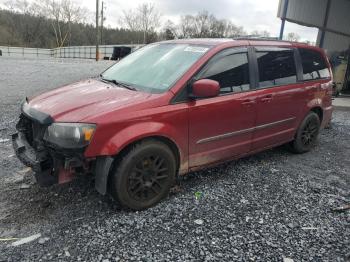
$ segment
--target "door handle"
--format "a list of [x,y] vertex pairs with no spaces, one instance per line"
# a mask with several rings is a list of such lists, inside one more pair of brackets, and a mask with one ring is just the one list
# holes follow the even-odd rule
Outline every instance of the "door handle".
[[263,102],[270,102],[272,99],[272,94],[268,95],[266,95],[262,97],[261,97],[260,101]]
[[255,100],[251,99],[246,99],[248,100],[244,100],[241,104],[245,106],[250,106],[256,103]]

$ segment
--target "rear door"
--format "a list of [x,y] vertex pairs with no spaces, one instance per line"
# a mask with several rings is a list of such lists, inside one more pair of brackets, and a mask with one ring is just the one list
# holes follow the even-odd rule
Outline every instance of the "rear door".
[[271,48],[257,47],[255,49],[256,61],[255,59],[258,78],[258,83],[256,92],[257,108],[257,116],[255,129],[252,144],[252,150],[258,150],[292,140],[294,135],[298,116],[302,110],[306,103],[305,96],[305,91],[299,81],[301,71],[297,69],[296,63],[298,58],[296,50],[289,48]]
[[[323,107],[330,107],[332,103],[332,87],[330,82],[331,80],[331,74],[326,61],[321,52],[306,48],[298,48],[299,52],[303,71],[302,71],[305,89],[307,92],[308,99],[311,101],[313,99],[318,99],[322,101],[321,103]],[[310,108],[306,107],[305,109],[307,110]]]
[[256,111],[254,98],[251,97],[253,92],[250,89],[250,70],[248,60],[248,53],[246,48],[237,49],[233,48],[225,50],[213,57],[195,78],[195,80],[204,79],[210,79],[218,81],[221,87],[219,96],[211,98],[195,100],[188,103],[189,107],[189,165],[191,168],[228,159],[248,152],[251,147],[251,143]]

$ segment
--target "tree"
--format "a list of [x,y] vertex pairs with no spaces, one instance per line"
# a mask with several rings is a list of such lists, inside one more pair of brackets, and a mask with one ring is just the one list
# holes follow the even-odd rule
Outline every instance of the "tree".
[[66,42],[70,41],[71,37],[71,27],[72,23],[83,23],[86,19],[87,10],[79,6],[78,3],[73,0],[36,0],[33,5],[40,15],[45,17],[49,19],[53,31],[56,39],[56,46],[60,47],[64,46]]
[[224,25],[225,23],[225,28],[224,32],[223,37],[229,37],[231,38],[243,36],[247,34],[244,30],[242,26],[237,26],[230,21],[228,20],[223,20]]
[[270,32],[266,31],[268,30],[257,31],[259,30],[255,30],[251,32],[251,35],[259,37],[263,37],[267,38],[270,37]]
[[176,25],[170,20],[167,20],[163,28],[163,32],[161,38],[167,40],[171,40],[177,38],[178,38],[178,29]]
[[165,40],[171,40],[175,39],[175,37],[172,31],[168,28],[166,29],[165,30],[165,34],[164,32],[165,36]]
[[208,37],[218,38],[223,37],[225,37],[226,25],[226,20],[217,20],[217,19],[213,17],[210,22],[210,26],[209,33]]
[[64,20],[67,24],[68,28],[66,33],[68,37],[68,41],[72,40],[71,39],[71,34],[72,30],[71,29],[72,23],[84,23],[86,19],[85,15],[87,12],[87,10],[81,7],[71,0],[62,0],[61,5],[62,5],[62,9]]
[[194,22],[195,24],[195,17],[191,15],[184,15],[186,16],[181,16],[180,21],[180,23],[178,27],[179,29],[179,37],[182,38],[186,38],[193,37],[193,36],[195,33]]
[[286,40],[291,41],[299,42],[298,41],[300,40],[300,37],[297,33],[291,32],[287,34]]
[[194,37],[210,37],[211,31],[214,22],[215,23],[216,22],[216,18],[212,15],[207,12],[209,11],[203,11],[199,13],[198,13],[194,21],[195,21],[194,26],[195,30],[195,34]]
[[155,7],[154,4],[148,3],[143,3],[145,4],[141,4],[138,8],[138,10],[140,17],[142,31],[144,32],[144,43],[145,41],[147,36],[150,32],[154,32],[156,28],[158,28],[160,24],[160,14]]
[[5,6],[9,9],[13,11],[18,12],[24,14],[29,14],[33,15],[35,14],[35,10],[30,2],[26,0],[9,0],[5,2]]
[[194,37],[194,38],[201,37],[215,38],[230,37],[235,37],[245,35],[243,27],[239,27],[233,24],[230,20],[224,19],[218,19],[213,15],[205,11],[203,11],[194,16],[190,15],[186,15],[181,17],[180,22],[178,26],[179,38],[183,38]]
[[20,13],[24,16],[17,16],[15,20],[13,16],[9,16],[9,20],[10,25],[9,27],[9,31],[12,36],[12,40],[17,39],[26,45],[31,45],[35,40],[39,36],[41,36],[43,31],[41,27],[42,27],[43,18],[39,17],[34,21],[31,20],[31,16],[37,16],[38,14],[34,7],[29,1],[25,0],[10,0],[5,2],[5,6],[13,12]]
[[[8,7],[9,10],[0,10],[0,40],[2,44],[10,45],[51,48],[69,45],[93,45],[95,42],[95,33],[94,21],[90,20],[89,12],[85,11],[78,6],[77,0],[10,0]],[[153,6],[148,4],[146,8],[138,8],[134,10],[124,11],[123,20],[123,28],[118,28],[104,27],[104,44],[130,44],[149,43],[163,39],[186,38],[193,37],[221,38],[223,37],[230,38],[245,35],[243,27],[237,26],[227,19],[218,19],[213,14],[203,11],[195,15],[185,15],[181,17],[180,22],[176,24],[169,20],[164,23],[162,28],[160,22],[160,16]],[[161,31],[157,30],[161,27]]]
[[140,30],[140,23],[139,18],[137,12],[132,9],[128,10],[123,10],[123,15],[121,19],[120,20],[121,24],[127,28],[132,31],[136,31]]
[[153,34],[160,25],[160,20],[161,16],[154,4],[150,3],[143,3],[138,6],[135,11],[131,9],[123,12],[123,16],[121,21],[129,30],[134,31],[143,31],[143,43],[147,43],[148,34],[154,35]]

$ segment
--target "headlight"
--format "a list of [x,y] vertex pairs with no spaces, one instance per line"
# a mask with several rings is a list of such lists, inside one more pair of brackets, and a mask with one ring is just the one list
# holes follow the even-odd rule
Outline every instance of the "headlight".
[[57,145],[64,148],[81,148],[87,146],[90,142],[97,126],[93,124],[77,123],[54,123],[48,127],[46,131],[44,136],[44,140]]

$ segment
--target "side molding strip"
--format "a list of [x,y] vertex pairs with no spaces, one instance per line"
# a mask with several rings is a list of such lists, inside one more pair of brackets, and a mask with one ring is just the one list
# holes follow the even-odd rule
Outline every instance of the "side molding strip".
[[292,121],[296,118],[295,117],[291,117],[293,118],[290,118],[274,122],[258,126],[246,129],[236,131],[219,135],[202,139],[198,140],[196,143],[196,144],[200,144],[218,140],[234,136],[242,134],[249,133],[254,131],[263,129],[271,127],[277,125]]

